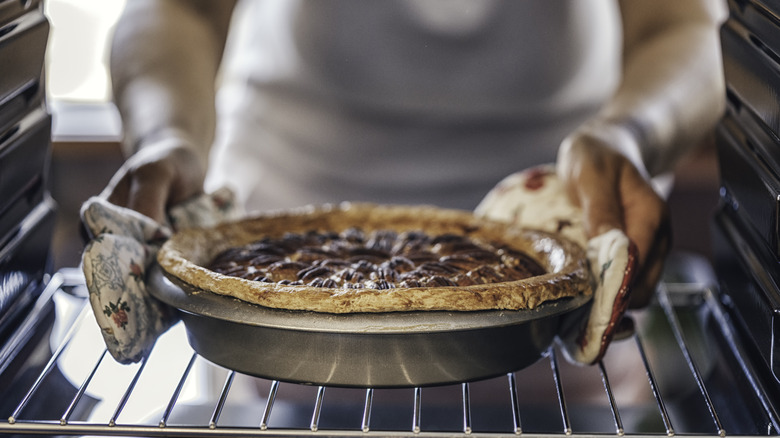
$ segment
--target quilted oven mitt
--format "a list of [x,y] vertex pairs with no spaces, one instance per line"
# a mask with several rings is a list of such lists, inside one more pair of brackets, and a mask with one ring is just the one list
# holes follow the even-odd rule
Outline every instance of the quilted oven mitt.
[[202,195],[169,210],[169,224],[160,224],[148,217],[132,210],[112,204],[100,197],[93,197],[86,201],[81,209],[81,218],[90,239],[82,255],[82,265],[91,305],[109,352],[120,363],[135,363],[147,355],[159,335],[176,323],[179,318],[176,311],[149,295],[146,290],[145,277],[146,270],[154,260],[161,244],[171,236],[173,230],[197,226],[211,226],[222,221],[238,217],[240,213],[234,201],[233,193],[226,188],[207,195]]
[[558,179],[553,165],[544,165],[510,175],[494,187],[485,197],[475,211],[478,215],[515,224],[520,226],[558,233],[578,243],[585,248],[590,267],[594,293],[592,302],[580,312],[588,312],[577,320],[575,325],[565,328],[560,336],[565,352],[569,359],[581,364],[591,364],[601,360],[609,343],[620,327],[620,322],[628,305],[630,288],[635,271],[636,247],[621,230],[614,229],[588,240],[583,226],[581,210],[568,200],[562,183]]

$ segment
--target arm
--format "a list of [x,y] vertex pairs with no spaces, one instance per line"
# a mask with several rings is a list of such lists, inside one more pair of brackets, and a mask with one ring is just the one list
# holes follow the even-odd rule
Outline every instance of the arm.
[[639,269],[632,299],[633,305],[643,305],[648,301],[662,271],[664,259],[670,245],[669,217],[665,202],[650,185],[649,176],[671,170],[678,159],[698,144],[717,122],[725,105],[725,93],[719,49],[718,29],[724,8],[722,4],[713,0],[630,0],[621,2],[624,31],[623,80],[616,93],[595,118],[571,135],[562,143],[558,156],[558,172],[568,186],[570,197],[584,209],[586,230],[591,237],[613,228],[621,228],[637,246],[639,254]]
[[112,180],[104,193],[111,202],[137,210],[159,221],[164,219],[165,207],[201,192],[209,148],[213,140],[215,128],[215,82],[235,1],[221,0],[135,0],[129,2],[117,26],[112,47],[111,68],[115,101],[122,117],[124,131],[123,150],[129,158]]
[[652,176],[671,170],[678,159],[701,141],[703,135],[710,131],[722,114],[725,103],[725,89],[720,52],[718,30],[727,9],[717,0],[658,1],[654,0],[622,0],[621,7],[624,26],[624,54],[623,81],[615,96],[598,116],[597,121],[628,130],[636,142],[642,162]]

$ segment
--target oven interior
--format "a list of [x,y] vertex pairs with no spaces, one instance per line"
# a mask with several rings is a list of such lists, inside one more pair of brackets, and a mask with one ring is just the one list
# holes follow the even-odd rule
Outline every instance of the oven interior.
[[[780,3],[770,0],[729,0],[730,18],[721,31],[729,107],[715,134],[721,176],[720,203],[712,221],[713,260],[695,254],[673,253],[651,306],[629,313],[635,324],[634,334],[613,343],[603,360],[590,368],[571,364],[556,345],[528,368],[484,380],[418,388],[384,388],[324,387],[275,381],[240,374],[209,362],[189,348],[185,326],[178,324],[161,337],[146,360],[134,365],[118,365],[107,352],[93,317],[81,271],[73,267],[53,271],[49,255],[56,208],[48,190],[51,123],[43,91],[43,61],[49,28],[40,1],[0,0],[0,66],[15,65],[0,77],[0,394],[0,434],[4,436],[45,435],[128,436],[287,436],[312,434],[330,436],[415,436],[604,435],[669,436],[780,435],[780,363],[774,343],[780,326],[775,324],[780,307],[780,103]],[[506,348],[513,348],[513,339],[504,339]]]

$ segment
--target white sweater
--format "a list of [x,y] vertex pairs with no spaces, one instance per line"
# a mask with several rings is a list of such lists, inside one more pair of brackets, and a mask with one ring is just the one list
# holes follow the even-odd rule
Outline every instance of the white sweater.
[[621,35],[618,6],[614,0],[311,0],[247,0],[238,5],[222,72],[222,86],[218,99],[218,134],[211,158],[208,188],[231,184],[249,209],[269,209],[347,200],[414,204],[419,203],[470,209],[504,176],[535,164],[553,161],[561,139],[594,113],[615,90],[620,80]]

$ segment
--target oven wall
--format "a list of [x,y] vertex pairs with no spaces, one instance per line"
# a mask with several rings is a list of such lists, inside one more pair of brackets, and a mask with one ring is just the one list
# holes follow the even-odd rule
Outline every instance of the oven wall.
[[91,196],[99,194],[122,163],[123,159],[118,143],[112,142],[73,141],[63,142],[54,141],[52,148],[51,175],[51,193],[58,205],[58,215],[52,244],[55,269],[78,266],[84,244],[80,227],[79,212],[80,205]]
[[713,256],[713,250],[711,242],[711,229],[712,217],[719,202],[719,175],[717,155],[715,149],[714,136],[710,135],[699,148],[680,165],[675,173],[676,185],[669,198],[669,203],[673,232],[673,250],[694,252],[703,255],[712,262]]

